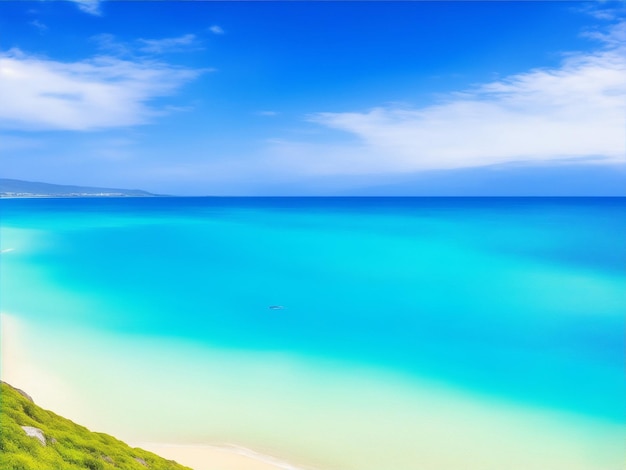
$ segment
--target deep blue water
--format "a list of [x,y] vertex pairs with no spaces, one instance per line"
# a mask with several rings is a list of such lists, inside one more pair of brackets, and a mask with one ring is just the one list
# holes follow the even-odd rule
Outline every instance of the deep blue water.
[[[30,278],[17,278],[21,272],[40,273],[57,293],[90,297],[99,307],[92,310],[55,308],[53,298],[4,289],[0,308],[36,320],[80,324],[116,332],[176,337],[220,347],[274,351],[355,362],[436,380],[477,393],[612,420],[623,420],[626,289],[626,201],[618,198],[149,198],[145,199],[17,199],[0,201],[3,230],[21,229],[35,241],[31,246],[2,257],[2,274],[26,286]],[[267,308],[275,304],[286,306],[282,311]]]

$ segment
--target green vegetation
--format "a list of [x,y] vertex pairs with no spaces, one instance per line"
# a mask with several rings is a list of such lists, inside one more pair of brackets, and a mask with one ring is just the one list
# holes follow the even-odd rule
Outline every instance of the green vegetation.
[[[91,432],[87,429],[38,406],[18,390],[2,382],[0,387],[0,469],[5,470],[113,470],[117,469],[132,470],[191,470],[188,468],[138,448],[132,448],[120,441],[106,434]],[[40,429],[44,434],[46,442],[45,446],[35,437],[28,436],[22,426],[28,426]]]

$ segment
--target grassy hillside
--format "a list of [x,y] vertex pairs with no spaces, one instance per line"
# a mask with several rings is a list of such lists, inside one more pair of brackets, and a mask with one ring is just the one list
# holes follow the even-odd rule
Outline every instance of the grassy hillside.
[[[0,469],[5,470],[144,470],[191,470],[186,467],[138,448],[132,448],[109,435],[93,432],[34,404],[24,393],[2,382],[0,387]],[[22,426],[28,426],[40,429],[43,433],[46,445],[42,444],[38,438],[28,436]]]

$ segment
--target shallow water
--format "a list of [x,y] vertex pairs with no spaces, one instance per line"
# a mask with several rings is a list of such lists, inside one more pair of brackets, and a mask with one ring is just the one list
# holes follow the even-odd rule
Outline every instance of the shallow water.
[[[271,447],[292,440],[288,427],[308,422],[308,443],[290,442],[299,457],[314,454],[313,431],[328,425],[300,402],[315,399],[320,410],[340,414],[350,399],[351,420],[364,408],[376,413],[377,428],[409,426],[398,422],[412,396],[411,387],[431,388],[489,403],[579,419],[612,429],[623,423],[623,361],[626,294],[626,205],[623,199],[493,198],[153,198],[149,199],[61,199],[1,200],[2,249],[15,248],[2,256],[0,309],[31,325],[49,345],[69,331],[80,332],[81,340],[65,342],[57,357],[75,357],[77,348],[98,358],[100,367],[118,368],[125,381],[129,371],[102,358],[117,340],[117,352],[135,350],[152,368],[168,370],[162,351],[194,370],[178,379],[177,393],[185,393],[185,384],[215,394],[214,400],[231,401],[223,415],[212,409],[213,427],[191,431],[188,439],[215,441],[222,435]],[[71,374],[67,359],[57,372],[94,399],[96,386],[81,385],[79,367]],[[259,424],[272,420],[258,411],[260,404],[276,414],[293,413],[278,430]],[[397,413],[368,394],[375,391],[408,400]],[[238,390],[236,402],[226,391],[256,384],[259,390]],[[342,458],[314,463],[329,468]],[[213,359],[220,357],[230,366],[220,368]],[[230,418],[241,409],[250,417]],[[394,379],[404,384],[391,393]],[[335,468],[352,468],[347,460]],[[414,467],[399,461],[397,469]],[[436,462],[431,468],[449,468]]]

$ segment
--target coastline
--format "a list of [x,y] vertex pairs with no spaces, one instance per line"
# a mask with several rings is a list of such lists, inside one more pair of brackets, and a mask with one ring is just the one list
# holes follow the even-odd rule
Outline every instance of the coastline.
[[[53,408],[45,403],[63,402],[63,411],[55,409],[49,410],[82,424],[78,417],[85,414],[85,405],[72,393],[70,385],[54,376],[35,364],[30,356],[28,348],[22,343],[22,326],[16,317],[0,311],[0,380],[25,391],[34,397],[36,403],[46,409]],[[176,444],[156,442],[136,442],[123,440],[132,447],[138,447],[190,467],[194,470],[213,470],[217,467],[221,470],[310,470],[312,469],[294,465],[284,460],[258,452],[254,450],[234,444]],[[101,429],[90,429],[95,432],[101,432]]]
[[195,470],[214,470],[218,468],[222,470],[310,470],[312,469],[294,465],[281,459],[257,452],[251,449],[232,444],[224,445],[198,444],[175,444],[144,442],[132,442],[130,445],[142,448],[168,459],[174,460]]

